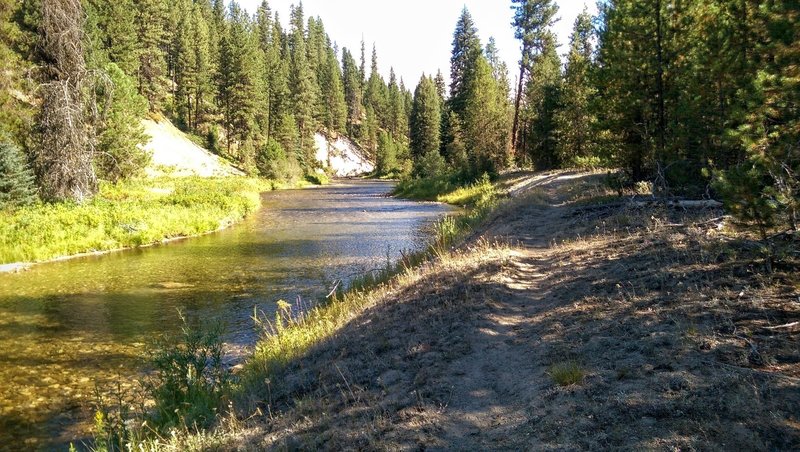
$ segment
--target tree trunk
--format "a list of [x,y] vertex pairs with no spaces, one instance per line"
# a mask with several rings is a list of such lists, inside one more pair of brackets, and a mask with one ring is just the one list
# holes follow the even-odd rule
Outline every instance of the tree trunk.
[[656,0],[656,23],[657,77],[656,82],[658,101],[658,147],[659,155],[658,159],[664,158],[666,133],[665,113],[664,72],[663,45],[663,29],[661,9],[662,1]]
[[[522,94],[524,85],[525,67],[524,62],[520,61],[520,72],[517,91],[516,94],[514,116],[512,131],[512,144],[515,154],[519,155],[520,151],[519,133],[519,120]],[[526,50],[527,49],[523,49],[523,61]]]

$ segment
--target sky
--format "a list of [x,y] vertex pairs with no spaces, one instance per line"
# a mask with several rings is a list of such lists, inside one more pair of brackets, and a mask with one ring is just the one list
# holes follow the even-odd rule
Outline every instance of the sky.
[[[434,74],[440,69],[449,81],[449,64],[453,32],[463,6],[469,10],[477,27],[481,42],[485,45],[490,37],[494,37],[502,57],[509,66],[511,82],[520,57],[519,42],[514,39],[514,31],[510,24],[513,17],[510,0],[405,0],[397,1],[375,0],[303,0],[305,16],[320,16],[330,38],[338,44],[339,48],[346,47],[359,59],[362,36],[366,44],[368,65],[373,42],[376,46],[380,73],[388,80],[389,69],[393,66],[397,75],[403,79],[407,88],[413,90],[423,73]],[[560,18],[555,27],[561,46],[558,53],[566,54],[570,33],[576,17],[586,4],[593,15],[596,11],[594,0],[557,0]],[[269,0],[270,7],[279,13],[282,23],[287,24],[291,4],[296,4],[299,0]],[[249,12],[254,13],[261,0],[239,0]]]

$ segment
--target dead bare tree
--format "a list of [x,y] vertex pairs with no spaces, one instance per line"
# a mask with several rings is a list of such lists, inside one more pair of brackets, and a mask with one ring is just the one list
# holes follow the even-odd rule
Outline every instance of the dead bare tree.
[[93,127],[91,120],[91,111],[95,108],[90,99],[92,95],[92,81],[87,72],[84,55],[84,12],[80,0],[42,0],[41,47],[44,60],[42,71],[44,82],[39,89],[41,108],[38,119],[38,139],[34,159],[37,176],[44,198],[52,200],[74,200],[81,202],[91,198],[97,190],[97,181],[92,164],[94,150]]

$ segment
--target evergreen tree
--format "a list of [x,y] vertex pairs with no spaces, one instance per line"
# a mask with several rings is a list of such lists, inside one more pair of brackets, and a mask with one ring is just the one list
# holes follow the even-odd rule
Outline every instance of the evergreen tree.
[[367,105],[365,119],[362,129],[362,138],[361,142],[362,146],[373,159],[377,158],[378,144],[378,137],[380,129],[378,119],[371,105]]
[[176,61],[175,68],[176,97],[173,101],[176,106],[178,118],[189,130],[198,131],[204,115],[210,108],[209,103],[212,84],[213,65],[211,59],[211,40],[208,25],[200,6],[187,3],[175,34]]
[[345,99],[345,92],[342,80],[342,75],[334,48],[328,47],[326,51],[326,56],[324,62],[324,69],[322,73],[321,86],[321,90],[323,94],[324,108],[325,115],[323,123],[328,130],[342,134],[346,133],[347,111],[347,107]]
[[[510,134],[508,116],[508,104],[505,88],[501,85],[502,81],[495,79],[492,68],[484,56],[480,55],[472,69],[473,75],[465,91],[467,95],[463,120],[463,128],[464,140],[468,154],[469,167],[465,168],[474,176],[478,176],[484,173],[494,174],[506,167],[509,162],[509,140]],[[454,136],[455,143],[450,143],[450,147],[457,146],[460,137]],[[453,161],[461,158],[457,149]]]
[[380,175],[387,175],[396,170],[397,168],[397,145],[393,139],[391,133],[385,131],[381,131],[378,136],[378,140],[376,164],[376,172]]
[[545,50],[545,45],[550,34],[550,29],[557,19],[558,6],[554,4],[552,0],[512,0],[515,12],[514,19],[512,23],[515,29],[515,37],[522,42],[521,48],[522,52],[516,94],[512,132],[513,145],[518,154],[523,153],[520,130],[524,89],[533,63],[537,56]]
[[252,144],[248,142],[256,128],[255,117],[258,95],[258,72],[257,39],[253,32],[249,16],[241,8],[236,1],[231,1],[229,8],[229,20],[220,47],[220,84],[219,89],[228,154],[249,168],[254,166],[255,153]]
[[37,200],[34,173],[28,165],[24,153],[4,134],[0,134],[0,211],[33,203]]
[[754,80],[750,100],[751,106],[742,126],[733,133],[746,145],[747,157],[744,162],[721,175],[717,185],[725,198],[727,207],[740,219],[757,225],[763,239],[767,239],[768,229],[779,225],[797,233],[800,222],[800,101],[800,31],[797,26],[797,21],[800,17],[800,6],[790,1],[776,1],[763,6],[753,20],[765,34],[754,49],[763,62]]
[[390,71],[390,78],[387,91],[388,113],[388,123],[386,128],[391,134],[392,140],[404,140],[408,133],[408,114],[406,110],[404,96],[398,83],[393,67]]
[[371,108],[375,115],[379,124],[385,128],[388,127],[389,118],[387,106],[387,96],[386,83],[379,73],[377,51],[373,45],[370,76],[367,82],[364,98],[365,107]]
[[87,4],[87,13],[90,22],[94,24],[94,33],[90,33],[90,39],[94,44],[92,51],[100,51],[103,55],[96,60],[97,67],[103,67],[106,62],[113,62],[129,76],[135,77],[138,73],[140,64],[139,57],[140,48],[136,25],[136,16],[137,8],[132,0],[90,0]]
[[147,112],[147,101],[138,94],[135,84],[116,64],[110,63],[104,68],[112,83],[110,97],[100,92],[100,98],[109,98],[109,105],[105,108],[106,114],[102,119],[98,132],[98,138],[96,164],[98,168],[100,177],[116,182],[121,179],[140,175],[150,161],[150,155],[139,147],[150,139],[144,132],[141,120]]
[[136,14],[137,37],[140,48],[139,55],[139,71],[138,75],[139,93],[148,100],[150,111],[158,111],[165,92],[167,66],[163,49],[166,44],[165,24],[168,10],[164,0],[141,0],[136,3]]
[[551,34],[546,41],[543,52],[537,56],[533,63],[531,75],[526,88],[526,110],[527,127],[525,141],[525,147],[535,166],[540,169],[548,169],[558,167],[560,163],[556,150],[557,136],[556,112],[560,110],[561,92],[561,63],[556,48],[555,36]]
[[471,82],[477,59],[482,56],[482,48],[473,19],[468,10],[464,7],[457,23],[453,37],[451,61],[450,106],[451,110],[461,117],[465,114],[468,87]]
[[411,153],[415,163],[415,174],[422,177],[435,176],[443,165],[438,165],[438,160],[442,159],[440,152],[440,129],[441,115],[438,94],[433,80],[429,77],[423,75],[415,91],[410,121],[410,141]]
[[[291,113],[291,93],[289,87],[289,53],[288,40],[283,32],[277,11],[272,24],[272,30],[269,48],[264,61],[268,71],[268,80],[269,126],[267,136],[271,138],[279,127],[279,123],[285,122],[285,117]],[[290,153],[295,152],[295,147],[286,147],[283,142],[285,152]]]
[[298,159],[301,165],[308,174],[317,166],[314,135],[317,129],[317,125],[314,117],[315,107],[317,103],[314,75],[308,62],[304,31],[302,6],[293,7],[291,21],[292,27],[290,40],[291,50],[290,84],[292,95],[293,110],[298,129],[299,142]]
[[557,159],[564,164],[574,164],[577,158],[595,156],[596,151],[594,147],[595,141],[593,132],[596,128],[596,119],[590,109],[590,102],[596,94],[596,90],[589,77],[592,66],[592,37],[593,33],[591,21],[591,17],[586,9],[576,19],[570,42],[570,50],[568,54],[561,99],[561,108],[556,114],[555,118],[558,137],[557,144]]
[[363,113],[363,100],[361,88],[362,85],[360,73],[355,60],[347,48],[344,48],[342,53],[343,80],[347,113],[347,131],[350,136],[358,140],[361,136],[360,129]]

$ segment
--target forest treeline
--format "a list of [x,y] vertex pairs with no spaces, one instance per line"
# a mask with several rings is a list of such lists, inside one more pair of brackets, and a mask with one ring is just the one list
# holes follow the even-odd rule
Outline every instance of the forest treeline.
[[721,196],[732,214],[757,226],[764,238],[771,227],[797,231],[800,200],[800,3],[795,0],[650,0],[611,0],[599,3],[599,15],[593,19],[585,12],[577,18],[562,69],[552,29],[558,7],[551,0],[513,0],[515,11],[514,25],[522,46],[514,135],[518,162],[527,159],[538,168],[597,166],[623,168],[620,184],[648,181],[655,196]]
[[313,173],[318,165],[314,157],[314,133],[348,135],[376,160],[378,174],[461,184],[512,168],[608,167],[622,169],[614,181],[621,186],[645,181],[656,196],[723,197],[732,213],[756,225],[764,237],[775,226],[797,230],[800,162],[800,35],[797,0],[607,0],[595,18],[584,11],[575,22],[568,46],[559,48],[553,28],[559,9],[553,0],[511,0],[513,24],[522,52],[511,76],[492,38],[483,43],[470,13],[464,8],[453,33],[449,86],[442,73],[423,75],[412,92],[391,72],[388,82],[379,74],[377,50],[337,48],[319,18],[305,18],[302,3],[291,8],[288,30],[265,0],[252,15],[235,2],[219,0],[67,0],[56,2],[0,0],[0,56],[7,63],[0,80],[0,125],[5,131],[0,157],[5,172],[2,199],[80,199],[92,194],[97,177],[112,180],[134,175],[147,161],[136,145],[145,139],[135,118],[158,112],[250,173],[274,178]]
[[92,195],[98,177],[112,181],[138,174],[148,160],[138,146],[147,139],[136,119],[163,114],[201,143],[253,175],[281,179],[313,174],[319,165],[315,158],[315,133],[348,135],[375,158],[379,145],[393,154],[378,159],[382,172],[400,171],[400,162],[408,160],[408,118],[413,95],[391,71],[388,82],[379,74],[376,48],[369,55],[364,43],[354,51],[336,46],[317,17],[305,18],[302,4],[291,8],[288,30],[265,0],[252,15],[233,0],[71,0],[62,2],[1,0],[2,36],[0,53],[8,64],[2,75],[0,127],[4,130],[3,158],[15,178],[15,203],[28,202],[36,192],[46,200],[83,199]]

